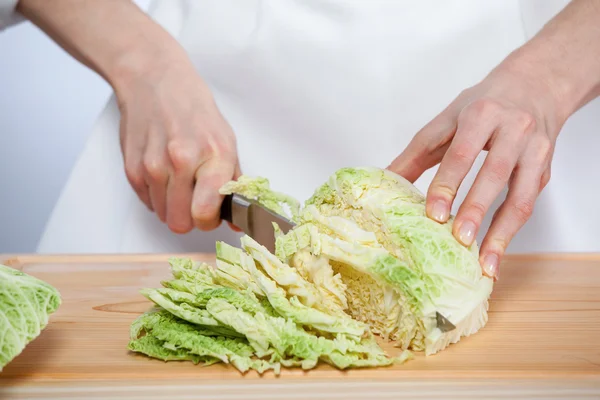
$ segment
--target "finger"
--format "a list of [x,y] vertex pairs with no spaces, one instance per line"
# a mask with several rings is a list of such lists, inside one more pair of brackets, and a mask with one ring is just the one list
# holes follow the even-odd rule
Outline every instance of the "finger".
[[549,152],[549,147],[543,144],[533,144],[528,146],[518,166],[504,203],[500,207],[482,243],[480,252],[483,271],[488,276],[497,278],[499,262],[509,244],[516,233],[529,220],[539,193],[540,184]]
[[492,103],[480,101],[472,104],[464,109],[459,116],[457,130],[452,142],[442,160],[439,168],[428,189],[426,210],[429,217],[440,222],[446,222],[449,217],[450,210],[459,188],[472,166],[475,160],[491,137],[498,125],[497,118],[497,107]]
[[[418,137],[415,142],[411,142],[407,147],[394,161],[387,169],[400,175],[412,183],[421,177],[423,173],[438,164],[439,164],[451,143],[445,143],[431,151],[427,150],[422,143],[416,143],[425,140]],[[453,132],[445,136],[452,137]]]
[[[242,176],[242,173],[240,165],[239,160],[238,161],[236,164],[235,173],[234,171],[233,179],[236,180],[241,176]],[[227,222],[227,223],[230,228],[231,229],[236,232],[242,232],[242,230],[236,226],[229,222]]]
[[551,168],[549,165],[548,167],[544,172],[541,177],[540,181],[540,185],[539,192],[541,193],[545,188],[549,182],[551,177]]
[[150,199],[149,188],[146,182],[144,168],[142,163],[142,159],[145,148],[145,142],[141,135],[133,135],[132,132],[136,132],[136,126],[128,123],[129,119],[124,116],[121,121],[120,132],[120,136],[121,150],[124,161],[125,173],[128,181],[138,197],[147,207],[150,211],[154,211],[152,207],[152,203]]
[[548,159],[547,164],[547,166],[542,175],[540,182],[540,187],[539,191],[540,193],[545,189],[551,178],[551,173],[552,169],[551,165],[551,161],[553,158],[555,147],[551,146],[547,159]]
[[171,168],[166,149],[166,136],[161,134],[150,132],[148,139],[148,144],[144,154],[143,164],[145,173],[146,182],[149,188],[149,195],[152,206],[158,217],[162,222],[166,222],[166,197],[167,185]]
[[200,153],[196,147],[183,144],[180,142],[174,141],[168,143],[167,149],[172,167],[172,173],[168,181],[166,192],[166,221],[169,229],[176,233],[188,233],[194,226],[191,212],[195,178],[195,173],[200,157]]
[[242,174],[241,168],[239,160],[236,163],[235,169],[233,177],[234,180],[237,180]]
[[406,179],[413,183],[427,170],[438,164],[441,160],[447,149],[456,129],[456,117],[448,108],[440,114],[420,130],[413,138],[402,153],[392,161],[392,163],[386,168],[402,176]]
[[144,170],[141,161],[141,157],[131,157],[125,159],[125,172],[128,181],[138,197],[146,206],[150,211],[154,211],[149,194],[149,188],[146,183]]
[[227,223],[230,228],[231,229],[236,232],[242,232],[242,229],[241,229],[229,222],[227,222]]
[[494,145],[490,150],[483,165],[478,173],[474,182],[457,213],[453,227],[453,233],[458,240],[466,246],[470,246],[475,238],[482,222],[490,207],[508,183],[514,170],[525,143],[523,139],[528,132],[524,132],[521,127],[514,124],[507,124],[499,128]]
[[193,195],[192,210],[192,216],[195,226],[201,230],[211,230],[217,228],[220,224],[220,207],[224,197],[219,193],[219,189],[227,182],[231,180],[235,171],[235,161],[229,158],[219,157],[213,157],[201,165],[196,172],[196,181]]

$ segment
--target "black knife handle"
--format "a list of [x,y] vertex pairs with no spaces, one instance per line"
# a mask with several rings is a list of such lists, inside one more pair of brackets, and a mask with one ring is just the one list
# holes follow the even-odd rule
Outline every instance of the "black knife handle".
[[226,195],[223,200],[220,211],[220,218],[230,223],[232,223],[232,209],[233,195]]

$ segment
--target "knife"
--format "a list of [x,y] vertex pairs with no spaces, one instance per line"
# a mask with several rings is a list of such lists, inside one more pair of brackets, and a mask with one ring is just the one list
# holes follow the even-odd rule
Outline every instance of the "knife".
[[271,253],[275,253],[275,232],[273,222],[277,224],[284,234],[294,227],[294,223],[285,217],[271,211],[252,199],[247,198],[238,194],[226,195],[221,206],[221,219],[226,221],[236,226],[249,236],[268,249]]
[[[226,221],[236,226],[259,243],[267,248],[271,253],[275,253],[275,233],[273,222],[277,224],[284,234],[293,228],[295,224],[285,217],[271,211],[252,199],[247,198],[238,194],[225,195],[220,212],[221,219]],[[436,311],[436,319],[437,327],[444,333],[455,329],[454,325],[440,313]]]

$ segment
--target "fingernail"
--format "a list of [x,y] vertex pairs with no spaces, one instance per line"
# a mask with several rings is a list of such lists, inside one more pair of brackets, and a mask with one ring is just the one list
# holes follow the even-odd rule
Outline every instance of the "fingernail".
[[447,207],[445,202],[441,200],[437,200],[433,205],[431,210],[432,218],[433,218],[439,222],[446,222],[448,218],[448,207]]
[[498,277],[498,256],[495,254],[489,254],[484,257],[482,268],[485,274],[490,277],[493,278],[497,279]]
[[476,228],[475,224],[471,221],[466,220],[462,223],[459,229],[459,239],[465,246],[470,246],[474,238]]

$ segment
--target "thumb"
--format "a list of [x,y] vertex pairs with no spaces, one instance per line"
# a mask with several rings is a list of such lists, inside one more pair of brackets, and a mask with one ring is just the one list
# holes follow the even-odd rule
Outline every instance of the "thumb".
[[241,170],[239,159],[238,160],[236,163],[236,164],[234,172],[233,179],[236,180],[241,176],[243,175],[243,172]]
[[215,157],[208,160],[200,166],[196,172],[196,179],[193,196],[192,205],[192,216],[195,226],[201,230],[212,230],[218,227],[221,221],[220,216],[220,210],[223,197],[219,192],[220,188],[226,183],[230,181],[234,175],[236,169],[235,162],[229,158],[219,157]]

